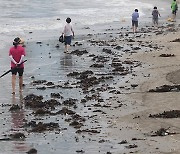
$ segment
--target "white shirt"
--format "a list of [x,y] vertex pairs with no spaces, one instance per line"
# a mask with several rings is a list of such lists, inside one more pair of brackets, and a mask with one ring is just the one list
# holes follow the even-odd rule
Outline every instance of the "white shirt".
[[72,36],[73,35],[73,31],[72,26],[70,23],[67,23],[64,28],[64,31],[63,32],[65,36]]

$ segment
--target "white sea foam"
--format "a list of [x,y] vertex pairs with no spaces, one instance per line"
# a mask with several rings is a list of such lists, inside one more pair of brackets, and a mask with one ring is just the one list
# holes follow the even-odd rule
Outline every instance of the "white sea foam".
[[[148,9],[150,10],[153,8],[153,4],[149,4],[143,0],[138,1],[132,0],[90,0],[92,1],[86,0],[60,0],[62,1],[57,0],[53,0],[49,1],[45,0],[37,0],[39,1],[31,0],[32,1],[24,0],[12,1],[0,0],[1,5],[0,8],[0,32],[1,34],[14,32],[18,32],[38,30],[45,30],[58,29],[62,28],[65,23],[66,17],[71,17],[73,22],[80,25],[91,25],[101,23],[111,22],[115,21],[119,21],[125,18],[130,20],[131,15],[135,8],[139,8],[140,17],[142,17],[146,14]],[[162,12],[164,9],[164,7],[159,8]],[[59,18],[62,20],[55,20]]]

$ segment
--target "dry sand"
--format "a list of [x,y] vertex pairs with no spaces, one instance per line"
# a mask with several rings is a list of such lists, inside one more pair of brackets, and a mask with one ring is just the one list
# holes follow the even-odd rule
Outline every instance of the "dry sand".
[[[147,92],[151,89],[154,89],[155,87],[159,87],[163,85],[167,85],[180,84],[180,72],[179,68],[180,64],[180,46],[179,42],[170,42],[180,37],[180,31],[172,33],[165,35],[159,36],[155,38],[150,38],[145,41],[149,40],[165,46],[164,47],[163,50],[155,51],[148,53],[135,54],[130,58],[138,60],[148,65],[148,68],[143,69],[138,72],[139,77],[141,74],[148,75],[148,78],[144,81],[140,81],[139,86],[139,92],[127,95],[134,100],[138,104],[137,108],[145,108],[141,111],[131,114],[119,119],[118,122],[124,122],[130,124],[128,125],[133,125],[133,130],[141,134],[144,133],[150,134],[162,128],[168,129],[171,132],[175,132],[180,133],[180,120],[177,118],[170,118],[166,119],[158,118],[152,119],[148,117],[151,114],[155,114],[162,113],[165,111],[175,110],[179,110],[180,106],[179,102],[180,98],[179,92],[152,93]],[[172,135],[157,137],[146,137],[146,141],[137,141],[136,144],[143,148],[139,152],[137,149],[137,153],[157,153],[180,154],[180,135],[178,134],[176,135]],[[174,57],[160,57],[161,54],[174,54]],[[137,119],[133,119],[133,117],[138,117]]]

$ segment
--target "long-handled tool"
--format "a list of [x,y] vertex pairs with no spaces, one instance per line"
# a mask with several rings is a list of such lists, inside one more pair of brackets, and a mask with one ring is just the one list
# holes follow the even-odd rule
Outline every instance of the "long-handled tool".
[[[7,74],[11,72],[13,72],[11,71],[15,69],[19,67],[18,66],[15,67],[9,70],[0,76],[0,78],[1,78]],[[26,62],[28,60],[24,60],[21,64],[18,65],[20,65]]]

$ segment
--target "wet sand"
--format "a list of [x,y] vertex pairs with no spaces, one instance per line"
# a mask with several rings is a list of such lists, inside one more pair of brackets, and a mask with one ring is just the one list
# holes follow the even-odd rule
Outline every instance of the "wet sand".
[[[51,153],[56,154],[72,154],[79,153],[96,154],[100,153],[105,154],[137,153],[142,154],[147,154],[151,153],[156,154],[167,153],[176,154],[180,153],[179,147],[180,143],[179,98],[179,67],[180,63],[179,56],[179,20],[176,22],[164,22],[157,30],[148,23],[135,34],[133,34],[128,26],[119,27],[119,23],[116,22],[111,25],[107,25],[96,27],[91,26],[81,29],[84,33],[75,37],[73,41],[71,49],[69,53],[64,53],[64,45],[58,42],[55,32],[51,33],[50,38],[43,36],[39,37],[38,32],[28,32],[26,40],[27,62],[25,66],[24,82],[25,86],[23,92],[19,94],[17,85],[16,96],[11,96],[11,76],[9,74],[1,79],[1,90],[0,94],[1,102],[1,136],[0,141],[1,153],[6,154],[19,154],[27,152],[32,153],[30,150],[34,149],[39,154],[47,154]],[[3,64],[2,70],[8,70],[9,61],[1,59]],[[8,54],[4,52],[0,55],[4,58]],[[168,84],[168,87],[160,87]],[[169,87],[175,84],[177,87]]]

